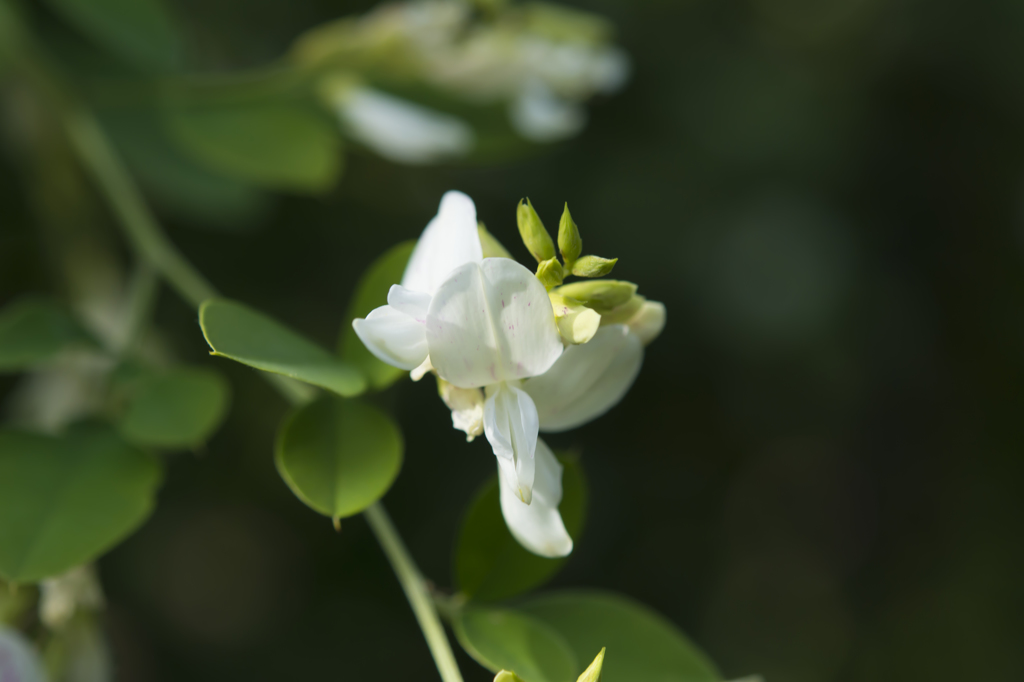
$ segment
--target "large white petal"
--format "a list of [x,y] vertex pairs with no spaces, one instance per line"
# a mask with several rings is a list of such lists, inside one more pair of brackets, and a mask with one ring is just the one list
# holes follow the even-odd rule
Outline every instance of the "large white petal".
[[558,509],[562,496],[562,467],[544,442],[539,439],[536,449],[536,470],[533,499],[530,504],[523,503],[517,495],[514,485],[508,478],[499,458],[500,503],[505,520],[511,533],[521,545],[533,553],[547,557],[560,557],[568,555],[573,550],[573,541],[566,530]]
[[421,323],[425,323],[431,298],[430,294],[411,290],[399,285],[393,285],[389,291],[387,299],[390,307],[411,317]]
[[503,258],[488,258],[479,264],[469,263],[455,270],[434,294],[427,318],[427,337],[432,364],[440,376],[454,385],[466,388],[485,386],[539,375],[548,370],[563,352],[547,292],[531,271],[514,261]]
[[388,305],[375,309],[364,319],[353,319],[353,328],[360,339],[371,353],[382,361],[399,368],[407,370],[413,370],[423,363],[427,356],[427,346],[424,323]]
[[517,497],[527,504],[531,502],[534,480],[534,457],[538,439],[539,423],[536,409],[530,397],[523,390],[502,383],[486,400],[484,406],[484,432],[508,479],[514,486]]
[[603,414],[620,401],[636,378],[643,360],[643,348],[639,337],[623,325],[611,325],[600,329],[589,343],[569,347],[547,373],[524,382],[523,388],[533,399],[537,409],[542,431],[553,432],[568,430],[592,420]]
[[407,265],[401,284],[407,289],[433,294],[455,268],[471,262],[480,262],[483,257],[478,231],[478,226],[475,206],[472,200],[462,192],[448,191],[442,198],[437,215],[430,221],[420,237]]

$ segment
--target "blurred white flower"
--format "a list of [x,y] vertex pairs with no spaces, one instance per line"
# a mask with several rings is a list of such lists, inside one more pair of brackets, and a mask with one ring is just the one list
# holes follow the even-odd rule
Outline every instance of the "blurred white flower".
[[80,608],[95,609],[102,607],[104,602],[101,588],[91,565],[84,565],[75,568],[57,577],[44,580],[41,584],[40,617],[43,623],[52,629],[62,629]]
[[0,682],[46,682],[47,678],[39,655],[34,646],[17,631],[0,624]]
[[582,106],[556,96],[542,81],[536,79],[528,82],[510,106],[509,114],[512,125],[521,136],[533,142],[544,143],[554,142],[574,136],[586,126],[586,112]]

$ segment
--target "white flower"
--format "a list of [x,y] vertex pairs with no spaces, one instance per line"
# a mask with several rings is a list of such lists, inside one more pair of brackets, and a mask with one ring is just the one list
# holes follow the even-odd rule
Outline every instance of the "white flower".
[[41,582],[40,619],[51,629],[59,629],[66,625],[80,608],[95,609],[102,607],[104,601],[102,591],[92,565],[81,565],[61,575]]
[[0,679],[5,682],[9,679],[15,682],[45,682],[46,675],[38,653],[32,645],[16,630],[0,625]]
[[410,164],[427,164],[444,158],[464,156],[472,149],[474,137],[471,127],[462,120],[367,87],[352,87],[340,90],[335,98],[335,108],[346,131],[351,137],[371,148],[383,157],[392,161]]

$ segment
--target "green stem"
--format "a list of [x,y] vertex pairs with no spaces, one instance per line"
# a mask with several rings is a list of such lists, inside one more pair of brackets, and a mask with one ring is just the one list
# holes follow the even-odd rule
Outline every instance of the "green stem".
[[149,262],[142,260],[137,267],[129,286],[129,296],[127,321],[119,346],[116,350],[120,357],[131,356],[137,345],[142,339],[155,307],[159,284],[158,274]]
[[462,682],[462,678],[437,611],[422,577],[384,508],[380,503],[375,503],[365,510],[364,514],[379,543],[390,562],[411,606],[433,656],[443,682]]

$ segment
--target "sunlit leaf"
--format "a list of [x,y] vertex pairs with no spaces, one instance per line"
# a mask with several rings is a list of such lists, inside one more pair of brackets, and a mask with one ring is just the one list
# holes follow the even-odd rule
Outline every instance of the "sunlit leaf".
[[154,457],[123,442],[111,428],[99,425],[81,425],[61,438],[0,429],[0,575],[13,582],[31,582],[61,573],[77,565],[94,559],[125,538],[147,518],[154,505],[156,490],[162,478],[162,470]]
[[548,624],[562,636],[581,660],[588,660],[603,647],[608,648],[601,679],[605,682],[717,682],[722,679],[712,662],[673,624],[647,607],[626,597],[608,592],[573,590],[552,593],[533,598],[520,605],[520,610]]
[[366,381],[358,369],[338,358],[270,317],[239,303],[224,299],[213,299],[204,303],[200,309],[200,324],[206,339],[214,353],[258,369],[283,375],[333,391],[345,397],[361,394],[366,388]]
[[287,418],[280,431],[276,451],[276,462],[279,473],[294,493],[306,504],[317,512],[333,518],[343,518],[358,513],[382,497],[394,481],[402,464],[404,445],[400,431],[392,419],[378,409],[358,400],[342,399],[328,396],[297,409]]
[[48,360],[70,345],[89,343],[89,337],[64,308],[54,302],[38,298],[29,298],[15,302],[0,311],[0,371],[12,371],[28,368]]
[[[455,561],[456,583],[464,593],[476,600],[501,600],[526,592],[545,583],[562,567],[566,560],[541,557],[525,550],[509,532],[500,509],[497,476],[494,476],[480,491],[466,514],[459,535]],[[584,524],[587,496],[586,480],[578,462],[573,459],[563,458],[563,499],[558,508],[571,538],[578,539]]]
[[454,631],[461,646],[479,663],[493,672],[504,670],[512,671],[525,682],[573,682],[581,670],[577,655],[559,633],[540,620],[516,610],[470,606],[458,612],[453,622]]
[[184,448],[197,446],[207,440],[220,425],[227,411],[230,393],[228,384],[217,371],[195,368],[178,368],[164,372],[146,372],[126,385],[127,405],[117,424],[119,431],[126,440],[137,445],[166,448]]
[[380,361],[370,353],[352,329],[352,321],[357,318],[365,318],[370,311],[387,303],[387,295],[391,286],[400,282],[409,258],[415,245],[415,241],[405,241],[394,246],[372,263],[363,275],[352,297],[339,340],[339,350],[341,357],[359,368],[366,376],[374,389],[383,390],[407,372]]
[[175,22],[162,0],[46,0],[50,7],[67,21],[98,44],[104,47],[133,65],[151,69],[166,70],[176,67],[181,59],[181,45]]
[[167,110],[166,118],[170,133],[185,151],[214,170],[269,188],[307,192],[320,192],[332,187],[340,172],[340,139],[334,122],[313,107],[297,101],[269,101],[244,104],[212,106],[192,106]]

